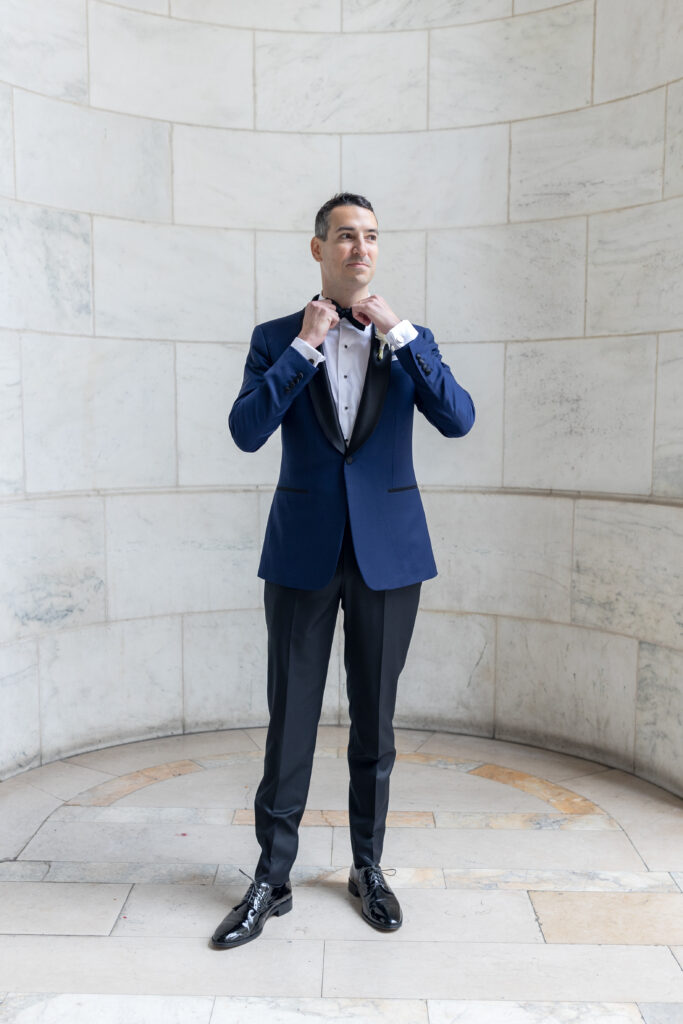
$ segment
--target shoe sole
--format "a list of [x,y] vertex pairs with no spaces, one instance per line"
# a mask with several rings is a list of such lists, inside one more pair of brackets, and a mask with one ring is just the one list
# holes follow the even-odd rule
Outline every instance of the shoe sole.
[[[402,918],[396,925],[385,926],[381,925],[374,921],[365,914],[364,910],[361,910],[362,917],[370,925],[378,930],[385,932],[389,932],[394,931],[401,927],[402,923]],[[360,898],[360,893],[355,883],[349,878],[348,885],[348,889],[350,893],[356,897]]]
[[219,943],[211,939],[209,943],[210,947],[218,950],[234,948],[245,944],[257,938],[261,935],[266,922],[272,916],[281,916],[292,910],[293,906],[293,901],[291,896],[288,900],[270,910],[267,915],[263,918],[263,922],[258,931],[243,939],[230,943]]

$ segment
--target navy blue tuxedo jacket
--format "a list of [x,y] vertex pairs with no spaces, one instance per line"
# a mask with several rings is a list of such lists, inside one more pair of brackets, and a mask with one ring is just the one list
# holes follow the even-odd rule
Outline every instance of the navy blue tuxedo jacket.
[[475,414],[471,396],[456,382],[429,330],[415,325],[418,337],[398,350],[394,360],[389,346],[373,335],[367,373],[353,432],[347,446],[341,432],[324,362],[317,368],[290,345],[301,331],[304,310],[257,326],[253,331],[242,387],[229,415],[229,426],[234,441],[243,451],[254,452],[281,426],[282,454],[280,474],[269,515],[258,575],[269,581],[293,588],[318,589],[329,583],[337,566],[348,511],[355,553],[364,580],[372,590],[392,589],[428,579],[437,573],[413,466],[412,451],[413,412],[415,405],[445,437],[464,436],[473,425]]

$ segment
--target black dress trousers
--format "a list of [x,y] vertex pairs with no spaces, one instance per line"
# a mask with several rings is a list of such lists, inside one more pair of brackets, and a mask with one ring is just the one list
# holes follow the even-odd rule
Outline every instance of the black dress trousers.
[[344,654],[351,725],[348,742],[350,835],[355,866],[380,863],[389,801],[389,782],[396,755],[392,723],[398,679],[405,663],[417,613],[421,583],[384,591],[373,591],[364,583],[355,557],[348,521],[334,578],[326,587],[316,590],[301,590],[266,582],[264,594],[268,642],[268,670],[267,693],[270,718],[265,751],[264,772],[255,797],[255,827],[261,853],[255,872],[256,880],[279,884],[287,880],[298,850],[298,830],[307,800],[325,682],[339,604],[344,612]]

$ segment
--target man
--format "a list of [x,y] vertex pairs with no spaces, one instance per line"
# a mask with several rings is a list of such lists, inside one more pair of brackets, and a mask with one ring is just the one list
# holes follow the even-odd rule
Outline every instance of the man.
[[361,899],[361,915],[374,927],[391,932],[402,925],[402,911],[380,868],[389,798],[389,779],[396,755],[392,725],[398,678],[405,662],[417,612],[421,582],[437,574],[412,462],[412,422],[415,405],[444,436],[466,435],[475,420],[471,397],[456,383],[429,330],[399,319],[382,297],[368,293],[378,253],[378,226],[371,204],[362,196],[342,192],[326,202],[317,215],[311,251],[322,272],[322,292],[303,310],[254,328],[242,386],[229,417],[230,432],[241,450],[257,451],[279,426],[283,443],[280,476],[270,511],[258,575],[265,580],[264,599],[268,638],[268,702],[270,715],[263,774],[255,799],[255,826],[261,853],[251,886],[212,935],[213,948],[233,948],[259,936],[269,915],[281,915],[293,908],[289,874],[298,850],[298,829],[307,798],[324,687],[339,603],[344,610],[345,662],[351,724],[348,743],[350,832],[353,857],[348,886]]

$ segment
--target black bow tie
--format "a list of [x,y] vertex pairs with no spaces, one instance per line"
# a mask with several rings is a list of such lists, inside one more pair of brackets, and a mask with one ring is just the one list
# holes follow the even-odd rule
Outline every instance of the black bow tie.
[[340,319],[345,318],[356,328],[361,331],[364,331],[366,326],[352,315],[352,309],[342,307],[334,300],[329,300],[333,302],[336,311]]

